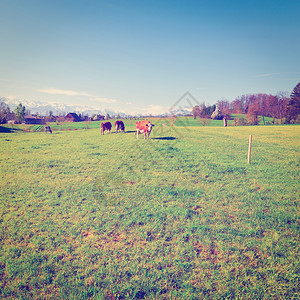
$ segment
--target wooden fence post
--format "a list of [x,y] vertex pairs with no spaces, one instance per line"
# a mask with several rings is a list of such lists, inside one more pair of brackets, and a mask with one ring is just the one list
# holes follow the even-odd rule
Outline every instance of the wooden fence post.
[[252,141],[252,135],[250,135],[249,137],[249,141],[248,156],[248,164],[250,164],[251,157],[251,153]]

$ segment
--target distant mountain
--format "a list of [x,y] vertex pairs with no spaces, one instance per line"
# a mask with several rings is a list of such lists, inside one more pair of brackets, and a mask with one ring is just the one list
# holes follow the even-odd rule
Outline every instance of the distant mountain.
[[[134,116],[139,117],[144,115],[141,113],[137,113],[127,114],[123,112],[116,111],[109,109],[104,109],[100,110],[95,108],[83,105],[69,105],[58,103],[46,103],[39,101],[35,101],[24,99],[20,99],[4,97],[0,97],[0,102],[6,103],[13,111],[21,102],[31,114],[35,114],[44,115],[44,116],[49,115],[49,111],[52,111],[54,115],[66,114],[70,112],[73,112],[91,116],[94,114],[99,114],[103,115],[108,114],[112,116],[120,115],[118,116],[122,117]],[[158,115],[162,117],[174,115],[178,116],[183,115],[191,115],[191,109],[186,108],[176,107],[171,111],[167,111]]]
[[101,114],[105,115],[107,113],[114,116],[116,112],[109,110],[98,110],[92,107],[81,105],[67,105],[59,103],[44,103],[40,101],[35,101],[23,99],[19,99],[2,97],[1,96],[0,101],[5,103],[10,106],[11,110],[14,110],[21,102],[23,106],[33,114],[48,115],[51,110],[55,116],[64,113],[66,114],[70,112],[80,113],[87,114],[91,116],[94,114]]
[[186,109],[178,108],[180,109],[175,109],[168,112],[168,115],[174,115],[178,116],[191,115],[192,113],[192,109],[190,109],[184,108]]

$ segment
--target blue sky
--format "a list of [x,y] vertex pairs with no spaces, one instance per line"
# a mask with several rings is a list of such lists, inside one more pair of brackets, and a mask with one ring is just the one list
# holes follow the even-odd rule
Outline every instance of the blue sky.
[[188,90],[198,101],[213,104],[224,97],[230,101],[243,94],[254,93],[275,93],[286,90],[289,94],[300,80],[300,0],[210,0],[188,1],[83,1],[0,0],[0,69],[0,96],[71,105],[85,105],[101,109],[107,108],[127,112],[158,113],[167,110]]

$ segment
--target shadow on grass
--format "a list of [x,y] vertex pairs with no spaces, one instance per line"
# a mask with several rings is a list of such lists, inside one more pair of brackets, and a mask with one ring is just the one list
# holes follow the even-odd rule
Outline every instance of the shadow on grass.
[[1,132],[4,133],[11,133],[15,132],[22,131],[21,129],[11,128],[6,127],[2,126],[0,126],[0,134]]
[[157,138],[152,138],[150,139],[157,140],[175,140],[178,138],[174,137],[155,137]]
[[124,133],[136,133],[136,131],[127,131]]
[[[118,132],[117,134],[125,134],[130,133],[134,133],[137,131],[126,131],[124,132]],[[109,134],[115,134],[117,133],[115,131],[111,131],[110,133],[105,132],[104,135]]]

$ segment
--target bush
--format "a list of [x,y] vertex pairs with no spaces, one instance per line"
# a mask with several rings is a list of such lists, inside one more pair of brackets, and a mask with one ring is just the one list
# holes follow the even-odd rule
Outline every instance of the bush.
[[248,125],[258,125],[259,121],[259,120],[256,114],[247,114],[246,118],[248,122]]
[[285,118],[281,118],[283,119],[277,119],[275,122],[276,125],[288,124],[289,123],[287,119]]
[[298,115],[296,119],[295,121],[294,119],[294,124],[300,124],[300,115]]
[[248,125],[248,123],[246,119],[244,118],[235,118],[233,124],[233,126],[244,126]]

